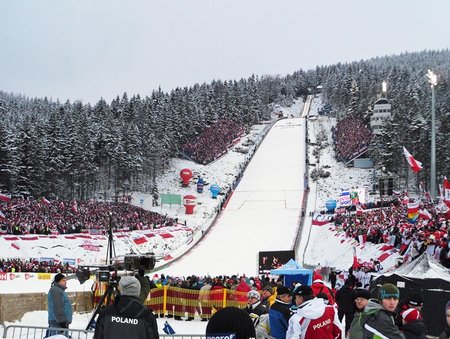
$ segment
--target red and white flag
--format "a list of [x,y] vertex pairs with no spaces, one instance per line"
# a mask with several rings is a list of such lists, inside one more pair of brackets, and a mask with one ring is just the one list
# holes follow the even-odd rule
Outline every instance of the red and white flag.
[[20,246],[19,245],[15,243],[11,243],[11,247],[15,248],[16,250],[20,250]]
[[42,197],[41,200],[42,203],[48,206],[49,204],[50,206],[50,201],[44,197]]
[[7,194],[0,193],[0,200],[5,202],[9,202],[11,199],[11,195],[7,195]]
[[74,200],[72,205],[71,209],[74,213],[78,213],[78,210],[77,201]]
[[431,213],[426,209],[419,209],[419,217],[422,219],[426,220],[430,220],[432,217]]
[[415,173],[419,172],[422,168],[422,163],[418,161],[409,153],[405,147],[403,147],[403,152],[407,161]]
[[1,210],[0,213],[0,218],[6,219],[4,218],[6,218],[3,212]]
[[450,184],[447,178],[448,177],[444,177],[443,186],[443,199],[445,204],[449,207],[450,207]]

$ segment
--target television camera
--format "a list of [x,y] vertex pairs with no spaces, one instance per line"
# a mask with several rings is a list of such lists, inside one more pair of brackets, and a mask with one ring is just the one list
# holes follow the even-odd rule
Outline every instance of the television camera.
[[153,253],[148,253],[143,255],[129,254],[111,258],[111,265],[80,265],[76,272],[76,276],[80,283],[81,284],[90,279],[91,274],[95,272],[98,282],[116,282],[120,276],[131,275],[141,269],[148,272],[154,269],[157,260]]

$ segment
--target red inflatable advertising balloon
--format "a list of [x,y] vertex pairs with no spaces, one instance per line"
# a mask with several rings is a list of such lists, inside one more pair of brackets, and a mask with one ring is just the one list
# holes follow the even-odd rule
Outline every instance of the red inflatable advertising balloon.
[[180,176],[183,181],[182,184],[182,186],[188,186],[189,184],[189,182],[193,175],[192,170],[185,168],[180,171]]
[[194,212],[194,208],[196,205],[196,197],[192,195],[187,195],[183,197],[183,204],[186,210],[185,214],[193,214]]

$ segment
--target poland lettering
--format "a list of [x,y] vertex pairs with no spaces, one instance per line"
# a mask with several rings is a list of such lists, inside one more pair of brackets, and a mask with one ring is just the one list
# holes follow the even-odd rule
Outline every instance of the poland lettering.
[[330,324],[331,323],[331,319],[328,319],[320,323],[314,325],[313,328],[315,330],[319,328],[321,328]]
[[111,317],[111,321],[114,322],[119,323],[123,323],[136,325],[140,322],[138,321],[140,320],[131,318],[117,317],[113,317],[115,316]]

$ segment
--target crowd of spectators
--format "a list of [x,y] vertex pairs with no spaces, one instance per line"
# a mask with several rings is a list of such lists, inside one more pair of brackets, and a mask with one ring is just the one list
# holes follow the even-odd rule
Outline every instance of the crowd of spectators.
[[335,154],[338,160],[346,162],[357,156],[368,147],[371,137],[371,133],[367,127],[364,124],[362,120],[351,117],[346,117],[338,122],[335,127],[332,127],[332,131]]
[[177,221],[154,212],[148,211],[124,202],[73,201],[62,201],[58,200],[50,201],[16,198],[12,198],[9,202],[0,201],[0,209],[5,217],[0,217],[0,232],[4,234],[61,234],[87,232],[104,234],[110,225],[116,230],[128,230],[151,229],[163,226],[171,226]]
[[422,203],[421,208],[430,212],[431,218],[420,215],[415,221],[411,221],[408,217],[407,205],[403,202],[391,203],[390,206],[376,209],[358,210],[352,213],[339,213],[334,217],[334,221],[337,231],[344,231],[347,237],[353,238],[360,242],[370,242],[376,244],[385,243],[385,250],[392,249],[396,249],[403,258],[405,263],[415,259],[423,253],[426,252],[432,256],[444,266],[450,269],[450,262],[448,242],[450,235],[450,224],[442,214],[437,213],[433,205],[426,203]]
[[23,272],[38,273],[74,273],[76,269],[68,264],[64,264],[60,262],[52,261],[40,261],[36,259],[5,258],[0,258],[0,272],[4,272],[19,273]]
[[223,155],[233,143],[237,139],[244,134],[244,130],[240,125],[230,120],[222,119],[207,127],[195,138],[179,147],[179,150],[185,155],[191,158],[198,163],[205,165],[213,161]]

